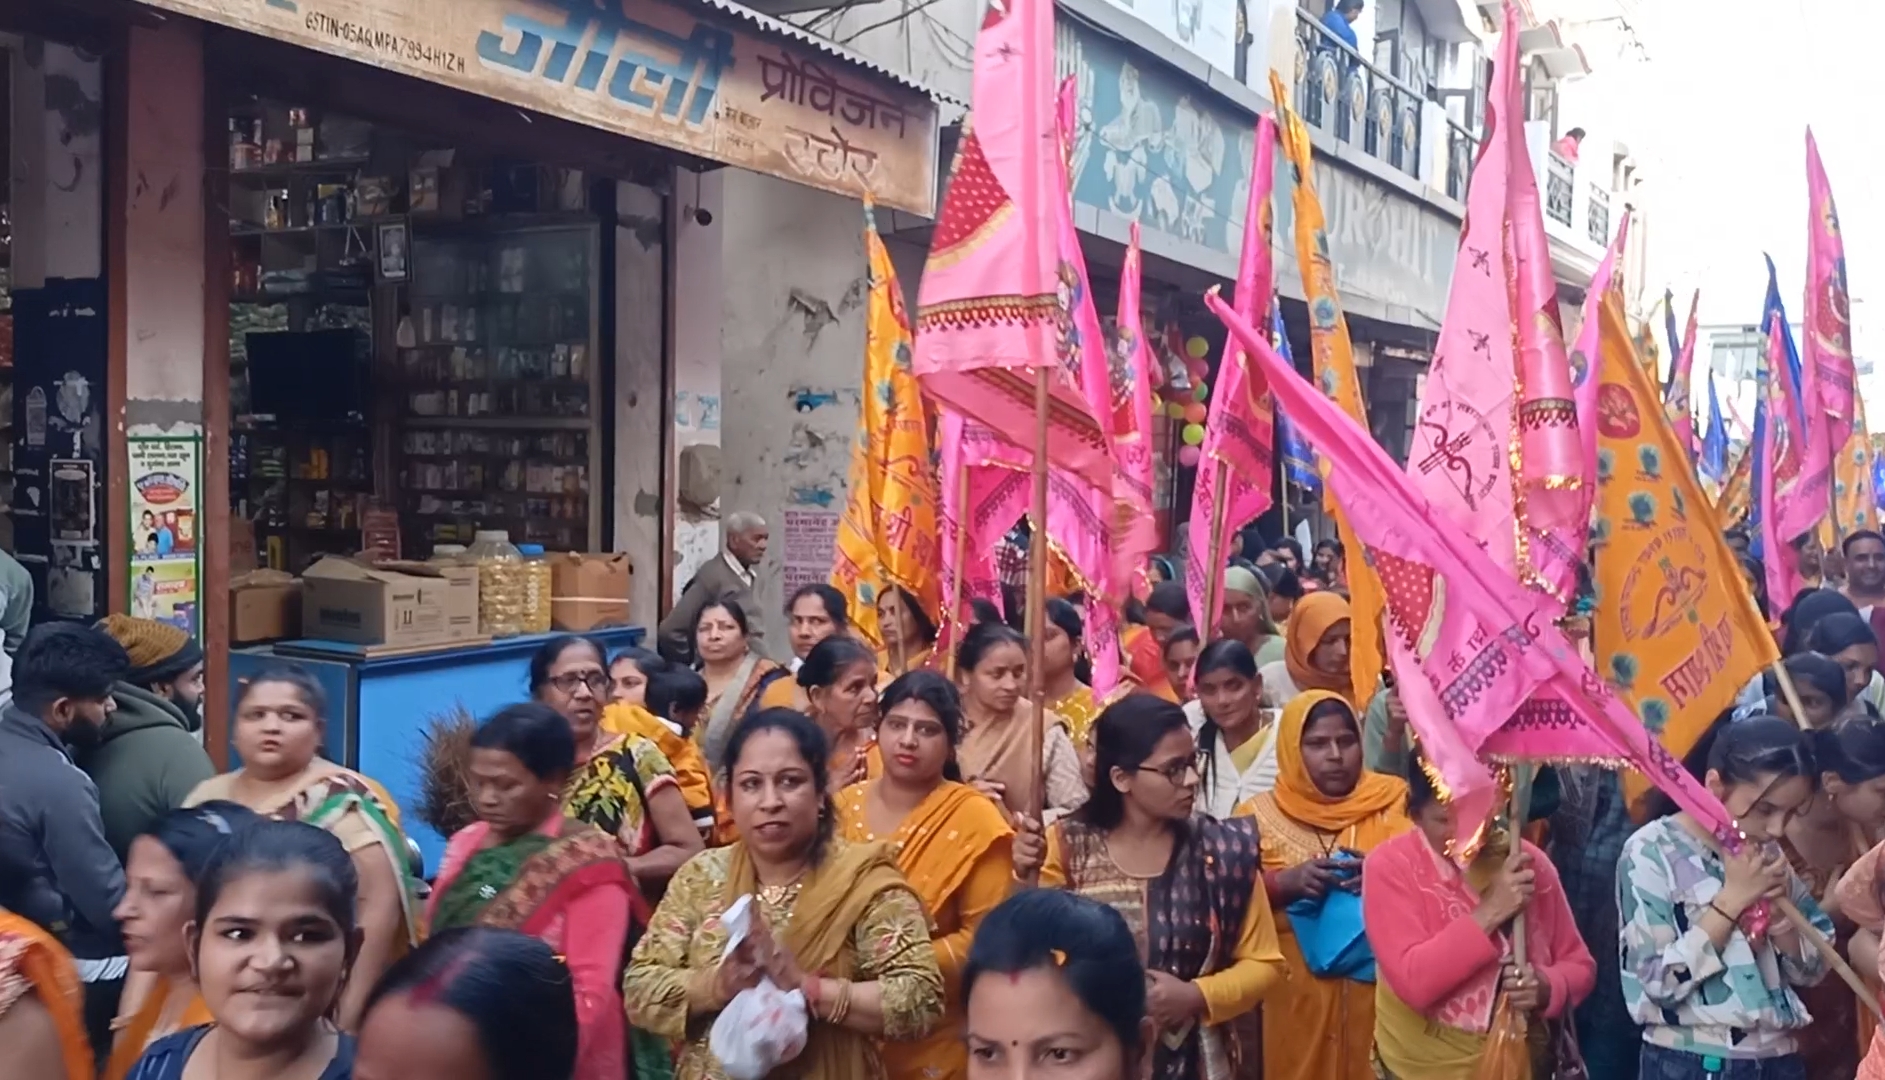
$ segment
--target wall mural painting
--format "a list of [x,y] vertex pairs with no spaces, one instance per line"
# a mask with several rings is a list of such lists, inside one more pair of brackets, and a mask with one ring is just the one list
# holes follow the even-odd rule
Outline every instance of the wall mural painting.
[[1242,220],[1247,199],[1254,123],[1236,111],[1215,106],[1194,82],[1119,43],[1063,22],[1057,29],[1061,74],[1076,75],[1079,125],[1072,163],[1075,202],[1137,221],[1143,226],[1232,255],[1241,246]]

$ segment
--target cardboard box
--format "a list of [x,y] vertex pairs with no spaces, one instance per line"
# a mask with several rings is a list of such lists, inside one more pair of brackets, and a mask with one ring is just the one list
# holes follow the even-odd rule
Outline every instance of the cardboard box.
[[632,563],[625,553],[594,554],[570,552],[549,555],[552,571],[552,623],[556,630],[580,632],[603,627],[628,625],[630,614],[629,598],[632,588]]
[[437,567],[422,563],[384,563],[369,565],[331,555],[316,562],[303,573],[303,637],[368,645],[384,644],[397,646],[445,644],[478,636],[478,579],[475,567]]
[[253,521],[232,515],[229,520],[229,560],[228,573],[233,577],[255,570],[259,566],[257,536]]
[[233,579],[229,595],[230,611],[230,638],[232,644],[246,644],[295,637],[301,633],[302,611],[302,582],[290,575],[273,571],[258,571]]

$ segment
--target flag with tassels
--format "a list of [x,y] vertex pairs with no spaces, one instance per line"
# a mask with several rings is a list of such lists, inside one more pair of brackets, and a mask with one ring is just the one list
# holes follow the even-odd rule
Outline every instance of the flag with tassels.
[[[1674,358],[1669,377],[1663,389],[1663,395],[1668,415],[1687,456],[1693,462],[1699,452],[1699,443],[1692,414],[1691,393],[1692,369],[1698,331],[1699,289],[1693,294],[1684,335],[1673,352]],[[1673,329],[1673,310],[1668,317]]]
[[1594,482],[1578,427],[1570,364],[1565,350],[1537,182],[1524,136],[1518,9],[1508,2],[1488,100],[1485,131],[1467,195],[1467,209],[1443,324],[1416,414],[1407,470],[1418,488],[1522,583],[1548,597],[1561,616],[1575,593],[1584,559]]
[[1803,320],[1803,386],[1814,390],[1805,399],[1829,417],[1826,436],[1829,453],[1845,449],[1853,431],[1859,401],[1853,355],[1845,255],[1836,207],[1811,128],[1806,132],[1807,170],[1810,203],[1808,268]]
[[[1691,468],[1682,434],[1664,409],[1660,390],[1635,359],[1620,295],[1612,293],[1601,304],[1598,500],[1592,535],[1595,587],[1605,601],[1597,606],[1593,630],[1597,671],[1674,758],[1681,759],[1752,678],[1777,658],[1777,649]],[[1624,780],[1625,795],[1632,803],[1647,790],[1647,781],[1633,773]]]
[[1836,530],[1835,544],[1841,544],[1852,533],[1863,530],[1876,530],[1879,521],[1873,478],[1871,445],[1862,399],[1855,398],[1851,433],[1834,462],[1834,523]]
[[[1585,460],[1597,462],[1598,402],[1601,335],[1601,308],[1607,294],[1622,287],[1621,277],[1616,272],[1617,263],[1626,246],[1630,220],[1627,215],[1619,225],[1614,241],[1601,261],[1583,302],[1580,328],[1570,358],[1581,450]],[[1595,479],[1600,483],[1602,478],[1599,472]]]
[[1758,385],[1761,389],[1763,410],[1758,426],[1765,428],[1755,480],[1769,598],[1776,611],[1784,611],[1804,583],[1792,542],[1814,530],[1831,509],[1831,463],[1827,452],[1828,414],[1821,408],[1806,408],[1806,401],[1815,400],[1806,384],[1811,372],[1803,364],[1793,342],[1771,259],[1769,263],[1769,287],[1763,324],[1768,338]]
[[[1220,579],[1232,548],[1228,538],[1271,506],[1274,465],[1273,414],[1267,386],[1249,371],[1247,359],[1233,341],[1227,341],[1209,406],[1190,507],[1185,581],[1189,604],[1204,639],[1214,638],[1222,605],[1222,589],[1211,586]],[[1252,322],[1261,322],[1273,301],[1274,280],[1271,197],[1278,127],[1270,115],[1258,120],[1234,302],[1236,309]]]
[[1048,460],[1094,484],[1111,487],[1114,469],[1101,416],[1093,410],[1081,366],[1063,334],[1059,293],[1070,286],[1064,261],[1056,254],[1055,194],[1064,184],[1064,159],[1057,153],[1052,0],[992,0],[976,39],[972,106],[939,210],[919,291],[914,369],[927,395],[966,417],[1023,438],[1031,455],[1036,418],[1035,374],[1045,366],[1050,376]]
[[1698,465],[1702,478],[1718,486],[1723,484],[1728,472],[1729,442],[1725,419],[1719,399],[1714,373],[1711,367],[1707,374],[1709,411],[1706,429],[1701,441],[1701,452],[1698,459]]
[[1141,298],[1142,261],[1138,222],[1130,225],[1128,248],[1122,270],[1110,371],[1113,394],[1111,415],[1113,449],[1118,471],[1113,490],[1115,506],[1113,549],[1115,587],[1142,600],[1149,589],[1148,562],[1160,547],[1155,490],[1152,423],[1151,355],[1142,325]]
[[[1308,308],[1313,373],[1320,391],[1366,432],[1368,419],[1329,251],[1323,211],[1314,187],[1314,156],[1307,126],[1287,103],[1292,98],[1275,71],[1270,74],[1272,97],[1279,112],[1281,145],[1292,166],[1294,185],[1292,196],[1294,247]],[[1380,578],[1364,559],[1348,558],[1345,563],[1351,610],[1350,668],[1357,708],[1365,708],[1375,693],[1386,662],[1382,638],[1383,598]],[[1325,456],[1319,465],[1325,481],[1324,505],[1345,551],[1358,551],[1353,525],[1327,490],[1326,482],[1331,466]]]
[[1060,342],[1060,364],[1070,372],[1089,412],[1101,421],[1109,467],[1103,482],[1060,464],[1049,466],[1047,539],[1074,575],[1073,590],[1100,601],[1089,605],[1083,639],[1092,662],[1091,689],[1102,701],[1113,691],[1119,678],[1118,611],[1126,599],[1129,583],[1114,580],[1113,538],[1118,518],[1114,489],[1121,476],[1113,450],[1117,407],[1106,340],[1101,329],[1073,211],[1070,171],[1077,121],[1076,83],[1072,75],[1062,81],[1056,99],[1056,134],[1061,168],[1054,172],[1053,212],[1062,286],[1059,298],[1064,329]]
[[884,647],[876,613],[878,593],[890,586],[905,588],[931,617],[940,612],[941,592],[935,571],[938,539],[937,502],[928,435],[929,423],[911,366],[911,334],[904,300],[891,260],[876,227],[872,205],[866,200],[864,237],[869,277],[863,387],[859,424],[848,481],[849,498],[838,528],[831,584],[852,601],[852,623],[874,647]]
[[1324,482],[1356,533],[1350,561],[1378,568],[1387,603],[1387,626],[1396,646],[1396,685],[1424,752],[1443,784],[1456,824],[1454,858],[1469,857],[1503,792],[1485,760],[1607,761],[1640,769],[1710,832],[1733,845],[1733,819],[1713,796],[1664,749],[1586,663],[1555,623],[1550,599],[1521,585],[1420,492],[1360,425],[1303,380],[1213,292],[1206,305],[1240,338],[1268,379],[1280,409],[1290,415],[1329,467]]

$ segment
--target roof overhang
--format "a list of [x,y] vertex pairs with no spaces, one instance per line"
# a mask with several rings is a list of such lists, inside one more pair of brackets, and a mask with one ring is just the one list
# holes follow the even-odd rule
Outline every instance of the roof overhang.
[[1519,41],[1521,51],[1526,57],[1537,59],[1555,80],[1578,78],[1591,74],[1592,70],[1581,47],[1566,40],[1557,21],[1552,20],[1520,30]]

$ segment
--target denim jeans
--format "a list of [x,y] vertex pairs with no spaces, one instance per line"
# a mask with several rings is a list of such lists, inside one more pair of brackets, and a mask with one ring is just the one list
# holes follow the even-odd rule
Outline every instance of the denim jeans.
[[[1712,1058],[1688,1052],[1668,1049],[1645,1043],[1642,1048],[1639,1063],[1641,1080],[1806,1080],[1806,1068],[1803,1060],[1795,1054],[1763,1059],[1736,1059]],[[1597,1074],[1593,1073],[1593,1080],[1600,1080]]]

